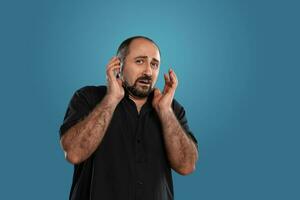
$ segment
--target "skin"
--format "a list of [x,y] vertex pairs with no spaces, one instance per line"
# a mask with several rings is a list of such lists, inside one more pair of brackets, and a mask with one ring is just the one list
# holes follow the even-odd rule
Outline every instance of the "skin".
[[[144,90],[144,91],[149,89],[149,87],[153,88],[157,80],[159,72],[160,56],[158,48],[152,43],[144,39],[135,39],[130,45],[129,53],[126,57],[122,71],[122,75],[123,79],[127,81],[129,85],[133,85],[136,80],[140,77],[146,76],[151,76],[151,84],[145,85],[138,83],[137,86],[139,90]],[[128,95],[135,103],[139,112],[142,106],[147,100],[147,98],[139,98],[132,95]]]
[[[149,87],[154,90],[154,95],[152,105],[156,111],[162,123],[164,141],[169,162],[173,170],[182,175],[186,175],[192,173],[195,169],[196,163],[198,159],[198,152],[196,146],[190,137],[184,131],[177,119],[171,107],[172,102],[178,82],[175,72],[171,69],[164,75],[165,85],[162,92],[157,88],[154,87],[158,77],[160,64],[160,56],[158,48],[154,44],[147,40],[139,38],[134,40],[130,45],[128,54],[124,62],[123,69],[120,68],[120,61],[117,57],[113,57],[109,62],[106,69],[107,86],[108,90],[106,95],[103,99],[86,118],[79,122],[68,130],[61,138],[61,145],[65,152],[66,159],[73,164],[77,164],[87,159],[97,148],[100,144],[109,124],[115,108],[122,99],[125,93],[122,84],[125,80],[129,85],[133,85],[137,79],[146,75],[151,77],[151,84],[144,84],[137,82],[137,89],[143,91],[149,90]],[[138,113],[148,97],[142,98],[129,94],[129,97],[135,102]],[[117,79],[114,73],[122,71],[122,78]]]

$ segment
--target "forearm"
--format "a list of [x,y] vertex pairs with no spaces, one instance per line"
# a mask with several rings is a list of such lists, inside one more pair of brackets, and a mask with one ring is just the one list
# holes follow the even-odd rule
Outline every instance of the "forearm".
[[198,158],[198,153],[197,148],[195,144],[192,140],[185,132],[181,126],[174,113],[172,109],[168,109],[160,112],[158,112],[159,117],[161,121],[163,130],[163,134],[166,148],[168,158],[172,168],[177,172],[184,175],[191,173],[195,168],[196,162]]
[[83,120],[79,122],[68,130],[63,136],[61,140],[61,143],[66,155],[67,160],[74,164],[80,163],[85,160],[96,150],[98,146],[101,142],[104,136],[108,126],[111,120],[112,116],[117,104],[108,97],[110,96],[105,96],[102,100],[87,117]]

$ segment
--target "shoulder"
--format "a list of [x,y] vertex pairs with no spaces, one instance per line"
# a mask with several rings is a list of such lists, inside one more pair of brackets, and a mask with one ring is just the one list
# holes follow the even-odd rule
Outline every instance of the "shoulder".
[[183,107],[179,102],[178,100],[174,98],[172,102],[172,107],[175,108]]
[[190,129],[187,118],[185,110],[183,106],[175,99],[173,99],[172,106],[174,113],[176,116],[179,122],[182,126],[185,131],[195,143],[198,150],[198,143],[196,138]]
[[80,97],[84,99],[91,107],[94,107],[98,102],[102,100],[102,99],[105,95],[107,90],[107,87],[104,85],[95,86],[91,85],[87,85],[89,86],[84,86],[80,88],[75,91],[75,95]]
[[185,110],[181,103],[179,103],[179,101],[174,98],[172,102],[172,108],[175,114],[178,118],[181,118],[185,116]]
[[87,85],[89,86],[86,86],[79,88],[76,92],[83,94],[90,95],[99,95],[104,94],[105,96],[107,89],[105,85],[101,85],[97,86]]

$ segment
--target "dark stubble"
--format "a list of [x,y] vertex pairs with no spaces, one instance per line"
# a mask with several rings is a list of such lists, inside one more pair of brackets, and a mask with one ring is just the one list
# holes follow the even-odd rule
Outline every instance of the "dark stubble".
[[[130,86],[128,82],[125,80],[123,81],[123,85],[126,90],[133,96],[137,97],[138,98],[144,98],[148,96],[150,96],[149,95],[153,89],[152,88],[152,80],[151,76],[149,76],[145,75],[145,76],[140,77],[136,80],[132,86]],[[149,86],[144,86],[138,85],[138,82],[143,80],[146,81],[150,81],[150,82]]]

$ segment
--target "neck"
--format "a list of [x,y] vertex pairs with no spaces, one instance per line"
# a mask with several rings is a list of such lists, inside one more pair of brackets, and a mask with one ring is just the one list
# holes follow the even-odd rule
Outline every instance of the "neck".
[[129,94],[129,98],[133,101],[134,101],[134,102],[136,105],[138,112],[139,113],[141,109],[141,108],[145,103],[147,101],[147,97],[143,98],[137,98]]
[[130,94],[129,93],[129,98],[135,102],[137,104],[142,104],[142,105],[147,101],[147,97],[143,98],[138,98],[134,96],[133,96]]

